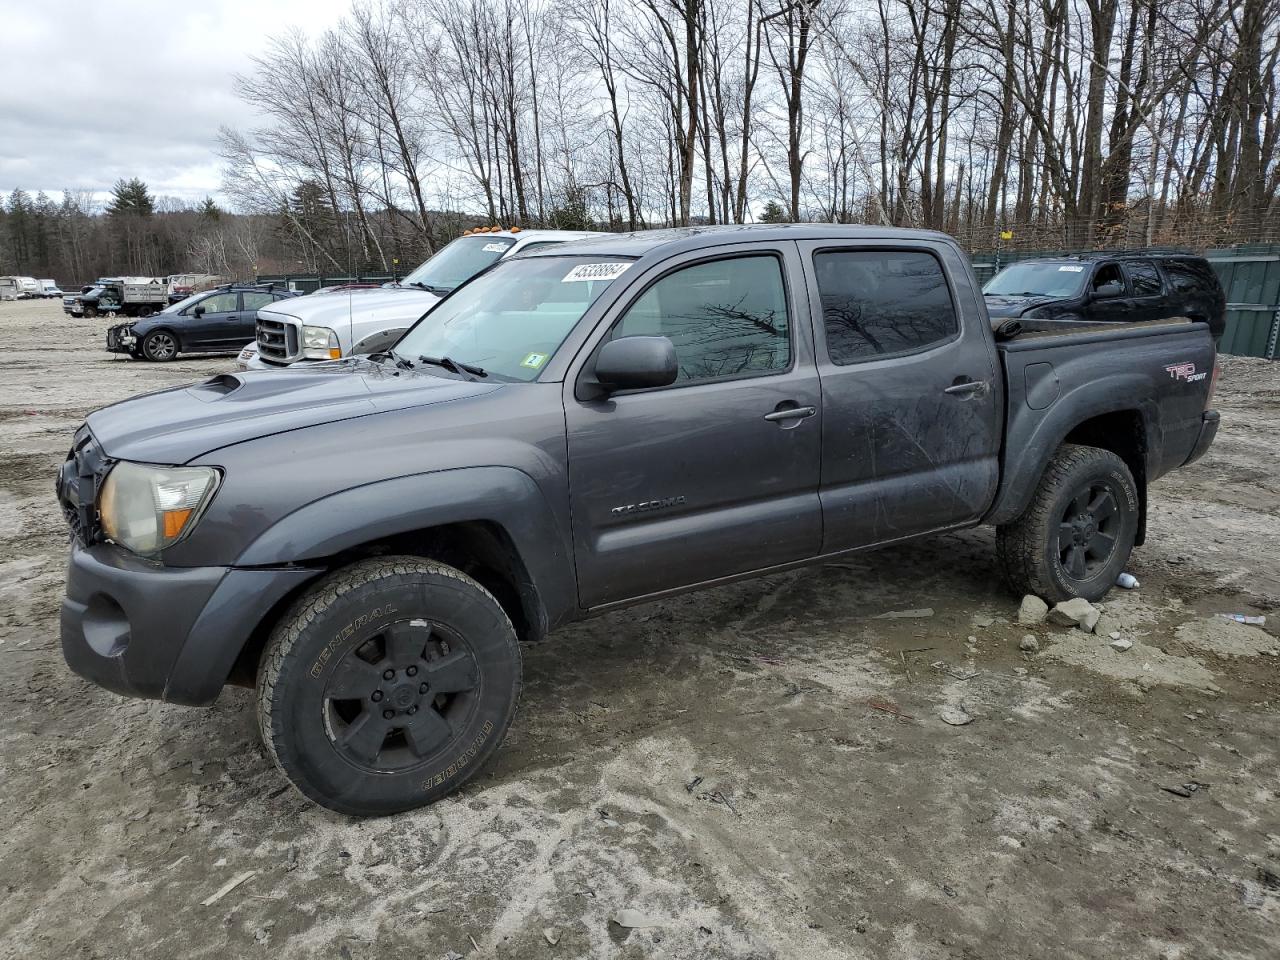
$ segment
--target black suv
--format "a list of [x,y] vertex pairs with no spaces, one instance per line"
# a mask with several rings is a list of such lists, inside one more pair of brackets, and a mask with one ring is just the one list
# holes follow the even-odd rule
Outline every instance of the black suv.
[[1062,323],[1147,321],[1183,316],[1208,323],[1216,339],[1225,329],[1225,295],[1214,271],[1204,258],[1182,253],[1143,251],[1130,253],[1101,253],[1025,260],[1010,264],[988,281],[983,290],[989,315],[994,318],[1021,318],[1036,327],[1053,327]]
[[279,300],[298,295],[286,289],[267,285],[227,284],[186,298],[150,316],[108,328],[106,350],[152,361],[171,361],[181,353],[233,354],[254,339],[257,311]]

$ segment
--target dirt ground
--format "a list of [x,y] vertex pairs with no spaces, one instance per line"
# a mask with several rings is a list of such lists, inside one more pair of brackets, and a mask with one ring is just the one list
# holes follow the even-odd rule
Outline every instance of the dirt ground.
[[[64,668],[56,632],[67,539],[51,487],[76,425],[96,405],[230,369],[230,357],[150,365],[105,354],[102,322],[64,319],[57,302],[0,304],[0,755],[0,956],[25,959],[142,957],[525,958],[1259,958],[1277,956],[1280,915],[1280,364],[1229,358],[1218,395],[1223,431],[1205,459],[1153,486],[1149,540],[1131,562],[1141,588],[1109,594],[1097,633],[1016,624],[1017,601],[997,583],[991,531],[974,531],[651,605],[571,628],[526,651],[522,710],[495,763],[458,795],[417,813],[360,822],[314,808],[286,785],[257,742],[248,690],[228,690],[210,710],[126,700],[86,684]],[[1223,611],[1268,615],[1264,631],[1215,618]],[[247,871],[252,876],[206,907],[201,903]],[[1123,653],[1109,647],[1111,632],[1135,644]],[[943,721],[960,707],[972,720],[957,727]],[[1031,632],[1039,651],[1018,650]]]

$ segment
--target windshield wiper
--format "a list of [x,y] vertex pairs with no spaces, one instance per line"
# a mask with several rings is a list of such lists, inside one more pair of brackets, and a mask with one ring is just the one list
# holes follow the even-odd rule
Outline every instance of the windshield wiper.
[[414,281],[405,285],[416,287],[435,295],[442,296],[446,295],[451,292],[451,288],[423,283],[424,282]]
[[417,359],[424,364],[439,366],[460,375],[472,374],[471,380],[477,377],[487,377],[488,373],[482,367],[457,361],[447,356],[433,357],[422,355]]

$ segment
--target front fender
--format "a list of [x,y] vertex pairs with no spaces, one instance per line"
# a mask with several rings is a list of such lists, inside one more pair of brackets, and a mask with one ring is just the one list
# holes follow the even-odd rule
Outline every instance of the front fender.
[[384,480],[342,491],[309,503],[276,522],[248,546],[234,562],[236,567],[256,567],[319,561],[381,539],[452,523],[486,521],[500,526],[513,542],[551,625],[576,606],[576,584],[571,552],[565,536],[555,525],[554,514],[538,486],[526,473],[511,467],[487,466],[455,469]]

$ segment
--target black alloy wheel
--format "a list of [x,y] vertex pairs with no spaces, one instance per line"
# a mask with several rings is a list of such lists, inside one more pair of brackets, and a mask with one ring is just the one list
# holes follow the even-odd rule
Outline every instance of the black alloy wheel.
[[1058,556],[1064,572],[1074,580],[1085,581],[1092,579],[1113,557],[1117,546],[1120,522],[1117,506],[1118,494],[1106,480],[1095,480],[1090,482],[1069,502],[1060,519],[1058,535]]
[[383,815],[422,806],[450,793],[472,779],[499,747],[515,713],[521,682],[520,652],[516,632],[505,609],[485,587],[461,571],[434,560],[411,556],[385,556],[357,561],[317,579],[275,623],[259,664],[257,688],[258,721],[264,744],[283,773],[307,797],[335,811],[356,815]]
[[368,772],[400,771],[420,765],[450,745],[467,725],[468,713],[474,704],[481,677],[474,655],[462,637],[442,625],[419,619],[397,621],[371,635],[341,658],[325,684],[326,731],[336,751],[352,764]]

